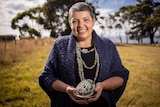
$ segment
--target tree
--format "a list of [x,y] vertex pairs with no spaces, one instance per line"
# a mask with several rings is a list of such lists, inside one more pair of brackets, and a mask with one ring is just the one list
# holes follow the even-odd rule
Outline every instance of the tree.
[[[74,4],[76,2],[86,2],[86,0],[47,0],[47,1],[42,7],[38,7],[32,8],[21,13],[17,14],[17,16],[16,17],[12,19],[11,26],[14,29],[19,29],[19,30],[22,36],[24,32],[24,31],[22,27],[23,25],[24,24],[28,24],[28,27],[36,30],[42,34],[42,29],[50,30],[50,36],[53,37],[58,37],[60,35],[65,35],[70,33],[71,31],[71,30],[68,23],[68,10],[72,4]],[[20,23],[21,20],[22,22],[25,17],[27,17],[35,24],[29,25],[28,23]],[[98,0],[91,0],[88,4],[94,7],[92,4],[94,3],[98,3]],[[96,15],[98,15],[97,12]],[[30,32],[28,31],[27,31],[28,33]],[[36,28],[35,26],[36,24]],[[38,29],[37,27],[38,25]],[[94,9],[95,11],[95,8]]]
[[40,32],[39,32],[33,28],[29,28],[28,31],[31,37],[32,38],[36,36],[36,37],[40,37]]
[[99,16],[99,20],[98,21],[100,25],[100,27],[99,25],[100,29],[102,29],[101,35],[104,35],[106,32],[107,30],[109,34],[109,38],[110,38],[111,30],[113,29],[115,20],[116,20],[114,16],[115,15],[109,14],[107,17],[103,16]]
[[[43,7],[43,11],[45,16],[44,23],[44,28],[46,29],[50,29],[51,31],[51,35],[49,36],[54,37],[58,37],[60,35],[65,35],[70,33],[71,31],[71,30],[68,23],[68,11],[72,4],[76,3],[77,2],[86,2],[86,0],[66,0],[68,1],[64,0],[47,0],[47,2],[45,3]],[[95,12],[95,9],[93,5],[92,4],[97,1],[98,3],[98,0],[91,0],[88,4],[93,7],[93,8]],[[98,13],[95,14],[98,15]]]
[[115,28],[118,29],[118,37],[121,43],[122,43],[122,38],[120,34],[120,29],[121,31],[122,27],[120,23],[119,23],[115,25]]
[[[104,26],[102,22],[100,26],[99,26],[101,30],[102,28],[101,35],[103,35],[105,34],[105,24]],[[106,17],[100,16],[100,19],[103,21],[105,18]]]
[[49,36],[54,37],[56,37],[62,34],[69,34],[71,30],[70,29],[68,22],[68,10],[70,6],[74,3],[79,1],[84,2],[86,1],[84,0],[66,0],[68,1],[64,0],[46,0],[48,1],[44,4],[43,8],[44,16],[45,16],[44,21],[44,28],[46,29],[50,29],[51,31],[51,35]]
[[[24,34],[27,33],[31,34],[30,36],[32,37],[34,33],[34,36],[40,37],[41,36],[39,31],[36,29],[38,29],[36,25],[40,24],[41,23],[36,23],[36,20],[38,20],[38,17],[40,20],[41,16],[40,18],[41,8],[39,7],[35,7],[37,8],[30,8],[30,9],[23,12],[16,14],[18,15],[14,17],[11,22],[11,27],[14,29],[19,29],[20,35],[22,36],[26,35]],[[32,23],[34,23],[35,21],[35,24]]]
[[[130,39],[135,39],[139,41],[141,41],[141,43],[143,43],[142,39],[145,38],[150,38],[150,43],[154,43],[154,35],[156,31],[157,31],[160,26],[159,22],[160,18],[158,14],[159,14],[159,2],[156,2],[152,0],[137,0],[138,2],[138,4],[131,6],[125,6],[121,8],[120,9],[117,13],[118,13],[120,17],[129,15],[127,16],[130,16],[124,20],[127,21],[131,24],[131,26],[130,31],[126,31],[131,34]],[[123,15],[120,15],[121,14]]]
[[111,31],[114,27],[114,25],[116,20],[114,15],[110,14],[109,13],[109,18],[106,19],[106,24],[108,29],[109,35],[110,38]]

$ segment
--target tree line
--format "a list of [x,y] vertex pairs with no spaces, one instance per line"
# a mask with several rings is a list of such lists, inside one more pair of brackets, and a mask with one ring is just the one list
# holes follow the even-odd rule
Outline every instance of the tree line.
[[[137,0],[137,4],[133,5],[125,6],[121,7],[118,11],[113,14],[111,14],[104,16],[99,16],[99,12],[95,11],[97,18],[97,20],[102,20],[106,22],[104,23],[99,23],[99,25],[103,32],[101,33],[105,33],[107,30],[110,34],[112,29],[117,29],[118,33],[117,35],[121,42],[122,42],[122,38],[120,34],[121,29],[125,30],[126,36],[126,40],[131,39],[137,40],[139,43],[143,43],[143,38],[150,38],[150,43],[155,43],[154,39],[156,31],[160,36],[160,2],[159,2],[155,0]],[[50,33],[50,37],[57,37],[60,35],[64,35],[69,34],[71,30],[70,29],[68,22],[68,10],[72,4],[79,1],[83,2],[87,2],[87,0],[48,0],[40,7],[35,7],[25,11],[17,14],[12,20],[11,23],[11,27],[14,29],[18,29],[20,33],[21,36],[28,34],[32,37],[41,37],[44,31],[49,31]],[[90,0],[90,4],[96,11],[97,7],[93,5],[99,2],[99,0]]]

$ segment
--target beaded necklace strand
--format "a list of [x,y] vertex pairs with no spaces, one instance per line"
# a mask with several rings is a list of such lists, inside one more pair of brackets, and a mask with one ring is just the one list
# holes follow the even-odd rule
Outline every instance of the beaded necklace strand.
[[[94,45],[94,48],[88,51],[89,50],[85,50],[85,52],[82,52],[81,48],[80,50],[80,46],[79,48],[77,43],[76,45],[76,51],[77,59],[78,67],[78,71],[80,78],[81,82],[82,81],[85,79],[83,69],[83,67],[87,69],[94,69],[92,68],[96,67],[96,71],[95,76],[93,80],[95,82],[98,76],[100,63],[99,62],[99,56],[96,48]],[[95,51],[95,60],[93,65],[91,66],[87,66],[83,59],[82,60],[81,52],[86,54],[91,52]],[[96,66],[97,64],[97,68]]]

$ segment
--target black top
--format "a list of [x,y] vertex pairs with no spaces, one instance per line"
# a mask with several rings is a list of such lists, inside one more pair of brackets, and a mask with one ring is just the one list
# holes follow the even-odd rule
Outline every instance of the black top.
[[[84,62],[85,62],[87,66],[92,66],[94,64],[95,56],[95,51],[85,54],[81,52],[82,58]],[[84,75],[85,79],[92,79],[93,80],[95,76],[96,68],[95,66],[93,69],[87,69],[83,67],[84,71]],[[75,68],[75,77],[76,83],[77,85],[80,81],[79,72],[78,74],[78,69],[77,58],[74,59],[76,59],[75,63],[76,61]],[[94,48],[93,45],[92,47],[86,48],[84,48],[90,50]],[[82,48],[80,49],[85,49],[83,48]]]

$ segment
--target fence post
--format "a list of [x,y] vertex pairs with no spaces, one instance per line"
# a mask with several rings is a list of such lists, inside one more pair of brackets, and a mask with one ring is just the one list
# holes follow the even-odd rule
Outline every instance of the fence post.
[[5,42],[4,49],[4,57],[6,54],[6,52],[7,48],[6,50],[7,46],[7,38],[5,38]]

